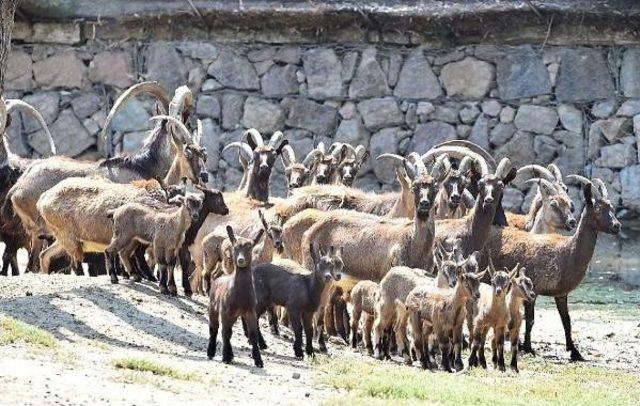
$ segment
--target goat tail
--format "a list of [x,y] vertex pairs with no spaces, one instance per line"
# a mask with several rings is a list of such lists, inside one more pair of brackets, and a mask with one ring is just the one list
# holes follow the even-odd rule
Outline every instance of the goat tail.
[[11,199],[14,193],[14,188],[12,187],[7,193],[4,201],[0,209],[0,218],[8,220],[14,217],[15,213]]

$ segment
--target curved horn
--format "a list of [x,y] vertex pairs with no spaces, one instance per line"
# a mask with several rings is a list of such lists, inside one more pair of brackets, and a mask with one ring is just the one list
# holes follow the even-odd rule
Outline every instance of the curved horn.
[[409,178],[413,179],[417,176],[417,172],[415,166],[405,158],[396,154],[387,153],[376,156],[376,160],[387,159],[392,159],[394,164],[394,168],[401,168],[406,171]]
[[555,182],[556,178],[552,172],[548,169],[540,165],[534,164],[530,164],[522,167],[517,170],[516,175],[517,176],[521,174],[526,174],[529,178],[537,177],[541,177],[551,182]]
[[165,90],[155,81],[148,82],[143,82],[132,86],[124,92],[117,98],[106,119],[100,137],[104,141],[106,141],[107,133],[110,123],[122,106],[130,99],[142,93],[148,93],[154,96],[162,105],[165,112],[169,110],[169,105],[170,101],[169,96]]
[[571,175],[566,176],[567,180],[577,182],[582,184],[583,185],[592,184],[592,182],[587,178],[583,176],[575,174],[571,174]]
[[203,135],[204,131],[202,122],[199,118],[196,123],[197,127],[195,135],[192,138],[195,144],[200,145]]
[[480,172],[482,176],[486,175],[490,173],[489,167],[486,160],[480,155],[466,148],[458,146],[451,145],[432,149],[430,150],[422,156],[422,160],[427,164],[434,162],[437,157],[443,154],[447,154],[451,157],[461,160],[463,157],[468,156],[472,158],[474,164]]
[[264,145],[264,141],[262,136],[258,130],[254,128],[250,128],[243,133],[243,140],[246,140],[249,145],[250,146],[254,145],[254,148],[259,146],[263,146]]
[[547,165],[547,169],[552,173],[555,178],[556,182],[563,182],[563,177],[559,167],[554,163],[550,163],[552,164]]
[[241,159],[244,159],[244,163],[241,161],[244,169],[246,170],[248,163],[252,161],[253,155],[253,151],[249,145],[243,142],[238,141],[227,144],[223,149],[222,153],[229,149],[233,147],[237,147],[240,151],[240,155]]
[[0,96],[0,138],[3,136],[6,128],[7,120],[7,110],[4,99]]
[[326,148],[324,142],[323,143],[322,141],[318,143],[316,147],[323,155],[326,154]]
[[367,152],[366,148],[365,146],[360,144],[355,149],[355,156],[357,160],[362,160],[365,156]]
[[474,159],[469,156],[464,156],[460,161],[458,166],[458,170],[461,174],[465,174],[470,168],[473,164],[473,160]]
[[[44,133],[49,143],[51,153],[54,155],[57,153],[55,143],[47,125],[42,115],[31,105],[21,100],[13,99],[8,99],[6,103],[5,120],[6,118],[6,114],[10,114],[16,110],[31,115],[38,122]],[[3,106],[5,105],[3,102]]]
[[525,184],[533,183],[538,184],[542,184],[549,189],[550,189],[553,194],[558,194],[559,192],[556,186],[551,182],[546,179],[542,178],[532,178],[525,181]]
[[508,174],[511,169],[512,165],[510,159],[506,157],[499,162],[498,167],[497,167],[495,172],[495,176],[499,178],[503,178]]
[[348,153],[348,157],[354,159],[356,158],[357,154],[356,155],[356,150],[351,144],[347,143],[343,143],[342,145],[347,148]]
[[175,91],[174,96],[171,101],[169,105],[169,115],[181,121],[182,121],[181,115],[185,109],[191,107],[194,103],[193,99],[193,95],[190,89],[185,85],[178,87]]
[[305,167],[309,168],[317,162],[318,160],[323,154],[318,148],[314,148],[308,153],[302,162]]
[[285,168],[289,167],[295,163],[296,163],[296,159],[294,150],[293,149],[290,145],[285,145],[282,150],[281,158]]
[[483,157],[487,163],[489,165],[493,168],[497,167],[497,163],[492,155],[479,145],[470,141],[464,140],[452,140],[450,141],[446,141],[442,143],[435,146],[434,148],[439,148],[442,146],[460,146],[468,149]]
[[608,191],[604,182],[599,178],[593,178],[592,182],[596,187],[602,196],[603,198],[607,199],[609,198]]
[[425,174],[423,173],[428,173],[427,168],[420,155],[416,152],[412,152],[407,156],[407,160],[413,164],[415,168],[418,175]]
[[431,176],[436,179],[439,180],[443,179],[444,177],[449,171],[451,167],[450,161],[447,155],[443,154],[438,157],[435,162],[431,170],[430,175]]
[[333,156],[336,160],[340,158],[341,155],[344,148],[346,148],[348,152],[349,150],[350,145],[348,144],[338,142],[334,142],[330,147],[328,151],[329,154]]
[[188,143],[192,141],[191,134],[184,124],[180,119],[171,116],[165,115],[158,115],[150,118],[150,121],[155,120],[167,120],[169,125],[170,124],[179,130],[180,134],[179,137],[182,143]]
[[280,131],[275,131],[270,139],[269,143],[268,145],[273,148],[276,149],[280,146],[281,143],[284,138],[284,134]]

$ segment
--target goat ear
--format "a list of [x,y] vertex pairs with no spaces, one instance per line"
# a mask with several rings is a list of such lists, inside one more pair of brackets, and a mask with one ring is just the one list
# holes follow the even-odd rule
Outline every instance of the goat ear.
[[226,228],[226,232],[227,230],[228,237],[232,244],[236,244],[236,240],[233,229],[230,225],[227,225]]
[[515,178],[517,174],[517,168],[515,167],[513,167],[509,172],[502,180],[502,182],[506,185],[508,184],[515,179]]
[[267,223],[264,217],[262,210],[258,210],[259,217],[264,229],[265,230],[267,230],[269,228]]
[[311,242],[310,245],[310,251],[313,262],[315,265],[318,261],[319,255],[319,251],[318,244],[313,242]]
[[265,231],[264,229],[260,229],[256,235],[253,239],[253,244],[255,247],[259,243],[263,236]]
[[276,154],[279,155],[282,153],[284,147],[288,145],[289,145],[289,141],[286,139],[284,139],[281,144],[280,144],[276,150]]

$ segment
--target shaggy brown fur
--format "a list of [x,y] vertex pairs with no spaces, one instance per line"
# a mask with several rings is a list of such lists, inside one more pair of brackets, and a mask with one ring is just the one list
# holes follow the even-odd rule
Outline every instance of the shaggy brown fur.
[[374,309],[376,300],[379,293],[379,285],[375,282],[368,280],[363,280],[356,284],[350,293],[350,301],[353,307],[351,321],[351,347],[357,348],[359,325],[364,315],[363,326],[361,332],[365,348],[373,356],[373,347],[371,335],[374,321],[375,313]]
[[[506,301],[509,313],[509,321],[507,326],[511,347],[511,360],[510,365],[512,370],[519,372],[517,364],[519,333],[523,317],[521,309],[524,302],[531,302],[535,300],[534,286],[530,278],[525,275],[525,268],[520,268],[511,282],[511,288],[507,296]],[[492,340],[492,349],[497,346]]]

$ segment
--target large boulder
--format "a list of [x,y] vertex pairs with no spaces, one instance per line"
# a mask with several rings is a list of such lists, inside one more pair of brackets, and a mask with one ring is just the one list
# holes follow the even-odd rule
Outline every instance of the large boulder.
[[332,49],[324,48],[315,48],[304,52],[303,59],[304,72],[306,76],[309,96],[314,99],[339,98],[343,97],[345,93],[342,78],[342,65],[336,54]]
[[284,114],[282,108],[278,105],[263,99],[254,97],[247,97],[244,107],[243,125],[247,128],[256,128],[261,133],[269,135],[278,130],[282,130],[284,126]]
[[74,50],[67,50],[36,62],[33,66],[34,79],[37,86],[45,89],[60,88],[81,88],[85,86],[86,80],[87,68]]
[[[90,116],[94,113],[99,110],[102,105],[102,101],[100,97],[96,94],[92,92],[85,92],[72,99],[71,104],[74,112],[78,118],[83,119]],[[56,107],[57,109],[57,102]]]
[[468,140],[477,144],[481,146],[482,148],[489,149],[489,128],[490,122],[488,118],[483,115],[479,115],[471,130],[470,137],[469,135]]
[[535,152],[533,146],[533,137],[530,133],[522,131],[517,131],[510,141],[497,149],[494,154],[495,158],[498,163],[503,157],[508,157],[514,166],[520,167],[534,162],[535,156]]
[[274,65],[262,76],[261,81],[262,91],[265,96],[270,97],[279,97],[298,93],[298,88],[299,88],[296,76],[297,67],[293,65],[286,65],[284,66]]
[[409,152],[417,152],[421,154],[425,153],[434,146],[440,143],[456,139],[457,135],[455,127],[447,123],[439,121],[434,121],[424,124],[418,124],[409,145]]
[[367,147],[369,140],[369,132],[365,127],[360,116],[355,116],[354,118],[346,120],[342,120],[336,132],[335,141],[347,143],[355,146],[361,144]]
[[572,131],[577,133],[581,133],[583,129],[583,119],[582,112],[572,105],[570,104],[562,104],[558,106],[558,113],[560,121],[563,127],[567,130]]
[[528,131],[537,133],[550,135],[555,129],[559,119],[556,110],[552,108],[532,105],[524,105],[519,108],[515,118],[515,124],[518,129],[522,131]]
[[582,48],[577,49],[567,49],[562,56],[559,75],[557,79],[556,90],[556,97],[559,102],[583,102],[601,99],[611,98],[614,94],[614,84],[602,52],[598,49]]
[[[376,157],[384,153],[398,153],[398,146],[401,139],[407,136],[407,133],[397,126],[392,128],[386,128],[379,131],[372,135],[370,142],[370,151],[372,157]],[[374,167],[374,172],[378,180],[383,183],[393,183],[395,178],[395,172],[393,164],[390,160],[386,160],[377,161]]]
[[549,74],[540,56],[535,52],[531,46],[525,46],[513,52],[507,52],[504,58],[498,59],[497,66],[497,81],[500,97],[504,100],[510,100],[530,97],[542,94],[547,94],[551,92],[551,84],[549,78]]
[[7,65],[5,73],[5,90],[30,90],[32,87],[32,79],[33,73],[32,71],[33,63],[30,55],[18,49],[14,49],[9,54],[7,60]]
[[390,91],[387,85],[385,74],[376,58],[376,49],[373,47],[369,47],[362,53],[362,57],[359,65],[351,82],[348,93],[350,98],[356,99],[374,97],[379,97],[388,95]]
[[[33,106],[43,117],[46,123],[50,125],[57,119],[59,111],[60,97],[59,92],[48,91],[50,92],[42,92],[34,93],[23,98],[25,102]],[[23,115],[23,124],[25,132],[32,132],[40,128],[39,124],[30,115],[26,120]]]
[[[95,138],[88,133],[82,124],[74,114],[70,108],[61,112],[56,121],[49,127],[56,144],[58,155],[63,155],[71,157],[79,155],[87,149],[95,144]],[[50,155],[49,148],[49,143],[42,131],[38,131],[29,136],[29,143],[34,150],[42,156],[46,156]]]
[[381,128],[402,125],[404,122],[404,117],[398,106],[397,101],[392,97],[387,97],[383,98],[380,98],[365,100],[358,103],[358,110],[363,118],[366,128],[371,131],[375,131]]
[[622,202],[625,207],[630,208],[640,213],[640,182],[637,180],[640,179],[640,165],[634,165],[622,169],[620,173],[620,178],[622,193]]
[[218,58],[208,67],[207,73],[218,81],[224,87],[241,90],[256,90],[260,88],[260,81],[256,71],[253,66],[246,57],[238,55],[230,50],[223,50],[219,52]]
[[640,97],[640,47],[631,47],[625,51],[622,61],[620,76],[620,86],[625,97]]
[[89,72],[88,76],[90,81],[94,83],[98,83],[119,88],[126,88],[133,84],[135,79],[133,71],[131,57],[128,53],[122,52],[115,52],[105,51],[95,55],[89,66]]
[[479,99],[485,96],[488,92],[494,79],[495,71],[494,67],[489,63],[478,60],[472,57],[468,57],[460,61],[450,63],[444,66],[441,71],[440,79],[449,97],[454,96],[459,96]]
[[196,113],[200,116],[208,117],[213,118],[219,118],[221,113],[221,108],[220,103],[217,96],[209,95],[202,95],[197,99],[196,108]]
[[186,83],[188,79],[188,71],[181,57],[173,44],[166,42],[152,42],[144,52],[144,56],[146,72],[145,76],[146,80],[157,80],[171,95],[176,88]]
[[434,99],[442,95],[442,90],[438,81],[431,67],[424,56],[423,49],[419,47],[412,51],[406,60],[400,72],[398,81],[394,91],[394,96],[405,99]]
[[600,157],[595,162],[598,166],[610,168],[623,168],[637,163],[637,154],[634,145],[621,143],[603,146],[600,150]]
[[238,127],[242,116],[245,100],[245,96],[235,93],[225,93],[222,95],[221,118],[221,124],[223,129],[228,130],[233,130]]
[[307,130],[319,136],[329,136],[333,133],[336,123],[338,114],[335,108],[317,103],[311,100],[305,99],[294,99],[289,106],[289,112],[286,119],[286,124],[291,127],[303,129]]

